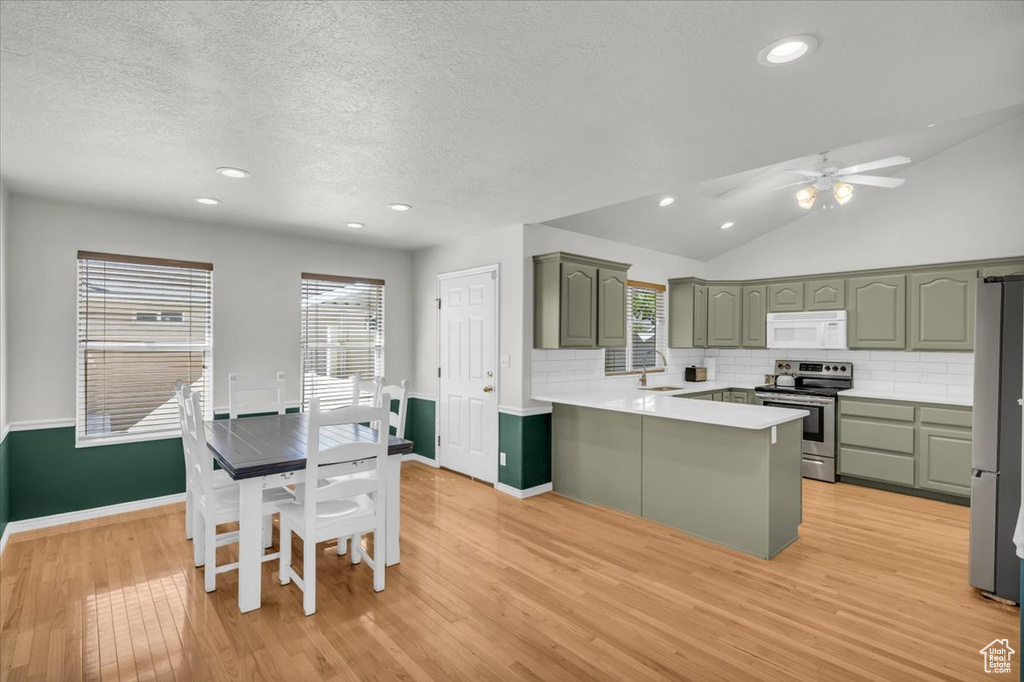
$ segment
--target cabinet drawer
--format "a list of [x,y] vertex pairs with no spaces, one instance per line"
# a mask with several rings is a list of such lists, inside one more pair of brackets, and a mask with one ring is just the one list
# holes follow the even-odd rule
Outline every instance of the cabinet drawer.
[[909,456],[877,452],[843,446],[839,454],[839,469],[841,474],[855,476],[910,486],[915,485],[914,457]]
[[914,410],[912,406],[884,403],[863,402],[840,398],[840,415],[862,416],[897,421],[914,422]]
[[972,411],[931,407],[920,407],[920,418],[922,423],[935,424],[950,426],[972,428]]
[[904,424],[883,422],[843,417],[840,426],[841,444],[875,449],[906,453],[910,455],[914,454],[915,429],[913,424]]

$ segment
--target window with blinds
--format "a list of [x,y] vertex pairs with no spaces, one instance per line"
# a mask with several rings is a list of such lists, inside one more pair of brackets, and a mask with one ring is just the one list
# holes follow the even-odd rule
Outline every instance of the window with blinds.
[[322,410],[351,405],[353,386],[350,378],[358,373],[365,381],[384,374],[384,316],[385,282],[381,280],[302,273],[301,351],[302,359],[302,408],[306,411],[312,398],[319,397]]
[[666,311],[666,289],[665,285],[633,281],[627,281],[627,302],[626,315],[630,331],[625,348],[610,348],[605,350],[605,375],[632,373],[637,373],[641,371],[646,356],[648,371],[664,369],[664,363],[661,357],[653,351],[665,352],[667,343]]
[[175,385],[178,379],[203,392],[205,419],[212,419],[212,264],[95,253],[78,252],[78,291],[77,334],[78,360],[76,438],[79,446],[177,436],[180,432],[179,414],[175,400]]

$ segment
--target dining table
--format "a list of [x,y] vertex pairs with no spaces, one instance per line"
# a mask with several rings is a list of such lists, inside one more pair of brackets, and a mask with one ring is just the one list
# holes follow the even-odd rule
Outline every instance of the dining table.
[[[243,613],[258,609],[261,604],[261,578],[264,551],[262,529],[262,503],[264,490],[289,485],[299,485],[305,482],[306,446],[308,431],[308,414],[301,412],[214,420],[205,423],[207,443],[220,467],[238,484],[240,493],[238,584],[238,608]],[[414,442],[389,434],[386,480],[387,493],[384,552],[385,565],[396,565],[400,559],[400,488],[402,455],[412,452]],[[320,434],[321,449],[348,443],[377,442],[377,431],[367,425],[349,424],[322,427]],[[319,468],[318,478],[372,470],[376,465],[373,459],[364,458],[330,463]]]

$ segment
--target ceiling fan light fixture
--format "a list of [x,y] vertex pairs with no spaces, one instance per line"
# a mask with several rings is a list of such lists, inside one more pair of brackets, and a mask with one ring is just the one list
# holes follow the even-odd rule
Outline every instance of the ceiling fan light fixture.
[[814,205],[818,191],[816,186],[809,186],[798,191],[795,196],[799,207],[806,210],[811,209]]
[[838,182],[833,185],[833,193],[835,198],[839,205],[845,205],[852,199],[854,191],[853,185],[842,182]]
[[758,62],[765,66],[779,66],[794,62],[814,52],[818,45],[818,41],[815,37],[808,35],[795,35],[777,40],[764,47],[757,55]]

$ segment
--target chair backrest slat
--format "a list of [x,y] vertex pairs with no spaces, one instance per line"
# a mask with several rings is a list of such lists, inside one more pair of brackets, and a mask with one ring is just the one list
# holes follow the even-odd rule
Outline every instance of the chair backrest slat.
[[212,500],[213,490],[212,476],[213,472],[213,455],[207,444],[205,426],[203,422],[202,399],[202,392],[194,392],[185,403],[185,413],[186,431],[191,447],[192,466],[193,470],[198,476],[203,494],[206,500]]
[[[244,414],[259,414],[271,412],[284,415],[286,411],[285,398],[285,372],[278,372],[274,380],[254,380],[240,381],[235,373],[229,374],[229,415],[233,420]],[[271,400],[266,397],[272,392],[274,396]]]

